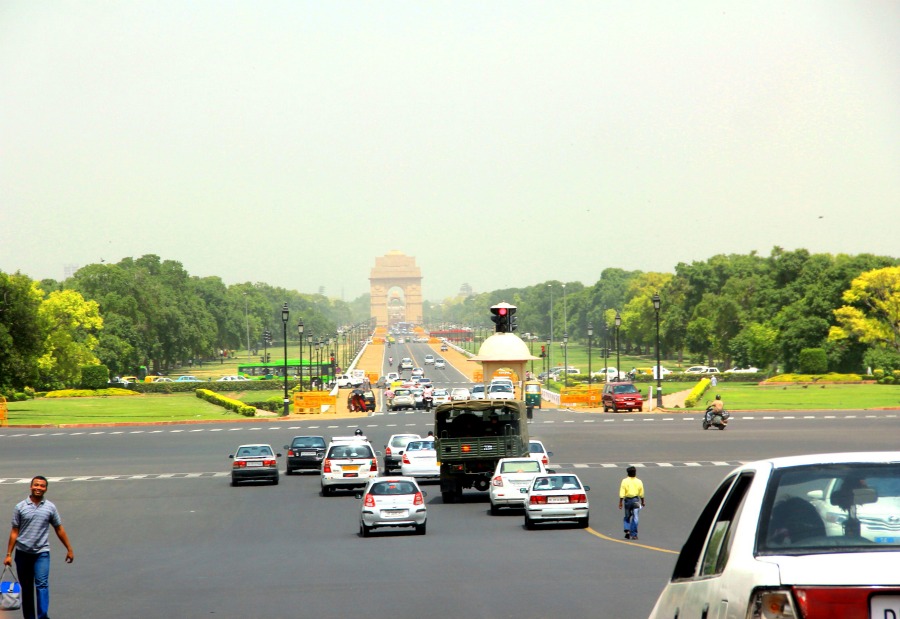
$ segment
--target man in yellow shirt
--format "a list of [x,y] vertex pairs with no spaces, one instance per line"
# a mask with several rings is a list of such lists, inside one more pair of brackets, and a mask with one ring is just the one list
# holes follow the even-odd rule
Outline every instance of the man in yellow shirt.
[[628,476],[622,480],[620,487],[619,506],[620,510],[624,508],[624,529],[625,539],[638,540],[638,517],[639,509],[645,506],[644,493],[644,489],[642,481],[636,477],[636,467],[630,465],[626,470]]

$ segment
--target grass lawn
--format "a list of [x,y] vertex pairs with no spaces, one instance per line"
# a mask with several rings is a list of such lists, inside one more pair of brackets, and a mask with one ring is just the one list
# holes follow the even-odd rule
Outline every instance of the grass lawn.
[[900,407],[900,385],[884,385],[870,384],[852,385],[840,384],[810,385],[806,387],[799,385],[772,385],[762,386],[752,383],[722,383],[715,387],[710,387],[701,399],[700,404],[694,409],[705,410],[706,402],[713,400],[716,394],[720,394],[727,409],[738,410],[766,410],[867,409],[893,407]]
[[162,421],[180,421],[204,419],[243,419],[243,417],[200,399],[192,394],[147,394],[134,396],[36,399],[20,402],[8,402],[9,425],[42,425],[118,423],[142,423]]

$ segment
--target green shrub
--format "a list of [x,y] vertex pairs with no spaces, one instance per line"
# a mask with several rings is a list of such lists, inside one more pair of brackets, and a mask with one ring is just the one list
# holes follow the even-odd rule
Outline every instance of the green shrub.
[[690,408],[696,406],[700,399],[712,383],[709,378],[702,378],[691,391],[685,401],[685,407]]
[[881,369],[877,369],[873,370],[873,375],[876,380],[880,381],[885,375],[885,371]]
[[200,398],[212,403],[223,407],[236,413],[249,417],[255,416],[256,412],[256,408],[240,401],[225,397],[208,389],[196,389],[196,395]]
[[79,385],[81,389],[102,389],[107,386],[109,378],[109,369],[104,365],[90,365],[86,366],[81,366],[81,380]]
[[122,388],[109,388],[105,389],[90,390],[86,389],[65,389],[50,391],[44,394],[43,397],[50,398],[87,397],[125,396],[133,396],[140,395],[131,390]]
[[801,374],[794,374],[789,373],[774,376],[767,379],[766,382],[773,383],[800,383],[833,382],[844,383],[851,382],[862,382],[862,376],[858,374],[848,374],[830,373],[821,375]]
[[893,370],[900,369],[900,354],[896,351],[883,347],[869,348],[863,355],[863,365],[870,368],[880,368],[887,372]]
[[881,380],[882,384],[893,384],[895,383],[895,379],[893,375],[887,375]]
[[823,348],[806,348],[801,350],[798,358],[800,373],[805,374],[823,374],[828,371],[827,354]]
[[900,369],[896,369],[892,371],[892,375],[895,381],[900,381]]

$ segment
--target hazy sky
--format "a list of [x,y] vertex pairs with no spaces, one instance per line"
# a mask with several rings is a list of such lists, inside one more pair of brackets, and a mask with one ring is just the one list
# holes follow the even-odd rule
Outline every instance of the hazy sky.
[[62,280],[65,267],[152,253],[181,262],[193,276],[220,275],[226,283],[256,281],[350,300],[367,291],[375,258],[395,249],[415,258],[423,274],[424,298],[438,301],[468,282],[477,292],[556,279],[592,284],[605,267],[671,272],[679,261],[705,260],[716,253],[769,253],[773,246],[817,252],[900,255],[900,3],[892,1],[528,2],[159,1],[137,2],[2,0],[0,4],[0,270]]

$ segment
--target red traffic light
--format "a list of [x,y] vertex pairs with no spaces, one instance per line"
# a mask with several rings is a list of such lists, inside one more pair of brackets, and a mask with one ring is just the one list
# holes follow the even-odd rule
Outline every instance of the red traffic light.
[[503,307],[499,308],[498,307],[497,314],[501,316],[506,316],[508,311],[507,308]]

